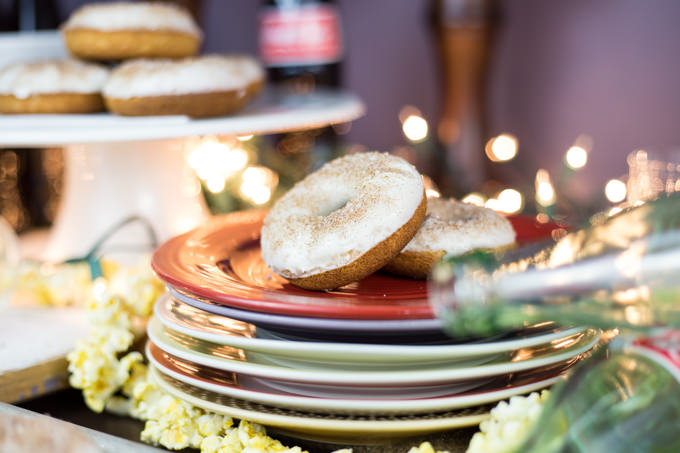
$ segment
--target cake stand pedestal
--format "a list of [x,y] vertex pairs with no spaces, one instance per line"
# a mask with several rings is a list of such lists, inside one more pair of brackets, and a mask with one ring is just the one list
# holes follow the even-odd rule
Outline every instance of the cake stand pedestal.
[[[185,146],[186,138],[207,135],[226,135],[235,136],[305,130],[353,120],[364,114],[363,104],[353,95],[340,91],[319,91],[311,95],[296,96],[270,89],[251,106],[236,116],[196,120],[180,116],[133,118],[105,114],[89,115],[0,115],[0,147],[39,147],[60,145],[65,147],[65,184],[61,203],[55,222],[40,258],[53,262],[85,255],[109,229],[132,215],[143,216],[153,227],[160,241],[191,229],[205,220],[209,214],[202,197],[199,184],[187,163]],[[119,231],[111,240],[110,245],[149,245],[148,236],[141,225],[132,224]]]
[[[135,215],[146,219],[150,222],[159,238],[163,239],[195,227],[206,219],[209,213],[203,199],[199,182],[187,164],[182,139],[120,143],[100,143],[81,145],[67,145],[64,150],[65,168],[63,196],[44,256],[45,260],[59,260],[69,257],[85,255],[105,231],[125,219]],[[118,245],[150,245],[148,235],[141,224],[130,224],[119,231],[111,240]]]

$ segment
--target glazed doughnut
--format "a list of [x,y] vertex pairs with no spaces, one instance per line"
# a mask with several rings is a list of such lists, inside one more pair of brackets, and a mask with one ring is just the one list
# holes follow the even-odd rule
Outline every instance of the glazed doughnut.
[[427,202],[427,215],[422,225],[413,238],[399,254],[383,270],[394,274],[416,278],[427,278],[434,264],[446,254],[456,256],[477,249],[489,249],[505,247],[513,244],[515,240],[515,232],[510,222],[502,215],[490,209],[460,202],[451,199],[429,198]]
[[100,92],[108,76],[108,70],[100,65],[79,62],[74,60],[49,60],[51,61],[17,63],[7,66],[0,70],[0,112],[17,114],[40,113],[88,113],[102,111],[104,107]]
[[414,235],[425,217],[426,201],[422,179],[416,169],[403,159],[386,153],[366,152],[346,156],[329,162],[297,184],[277,201],[265,218],[261,236],[262,258],[271,269],[289,280],[292,284],[306,289],[317,290],[333,289],[361,279],[379,269],[396,256]]
[[196,55],[203,35],[189,13],[183,9],[172,4],[156,3],[97,3],[84,6],[76,10],[62,27],[62,31],[67,48],[75,55],[81,58],[99,60],[119,60],[131,58],[178,58]]
[[241,108],[259,92],[264,83],[264,72],[261,66],[255,59],[245,56],[221,56],[213,55],[176,60],[132,60],[124,63],[113,70],[103,90],[106,106],[113,113],[130,116],[161,115],[186,115],[194,117],[205,117],[229,114]]

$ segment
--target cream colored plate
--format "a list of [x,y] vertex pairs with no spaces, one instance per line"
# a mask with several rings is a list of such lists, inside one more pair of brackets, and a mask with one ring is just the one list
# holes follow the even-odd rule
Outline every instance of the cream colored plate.
[[328,363],[332,362],[345,363],[379,364],[401,366],[408,363],[440,362],[451,363],[456,362],[478,364],[508,352],[561,341],[584,331],[583,327],[532,334],[527,337],[475,343],[424,345],[404,345],[285,340],[274,338],[257,338],[254,325],[204,311],[173,299],[166,294],[158,300],[155,306],[155,314],[159,321],[169,329],[200,340],[241,349],[245,351],[295,359]]
[[539,350],[531,349],[516,351],[511,361],[465,367],[461,367],[456,364],[403,370],[364,371],[352,365],[343,371],[336,368],[322,369],[301,369],[250,362],[242,350],[198,341],[188,336],[168,331],[154,316],[149,323],[147,333],[152,342],[163,350],[177,357],[203,365],[227,371],[259,377],[295,382],[304,382],[318,384],[363,385],[387,386],[402,385],[423,385],[485,378],[549,366],[567,361],[591,349],[597,342],[600,336],[599,330],[588,329],[582,334],[573,336]]
[[490,403],[550,386],[560,378],[558,374],[564,371],[562,367],[548,372],[536,373],[531,372],[523,376],[517,376],[510,379],[497,379],[477,390],[456,394],[455,389],[451,389],[442,397],[410,398],[406,389],[388,399],[379,399],[375,393],[360,398],[352,389],[347,389],[335,398],[306,396],[279,391],[265,382],[259,383],[242,376],[236,376],[173,357],[148,343],[147,348],[147,356],[152,365],[161,373],[179,381],[197,388],[223,395],[277,407],[298,410],[341,414],[416,414],[466,408]]

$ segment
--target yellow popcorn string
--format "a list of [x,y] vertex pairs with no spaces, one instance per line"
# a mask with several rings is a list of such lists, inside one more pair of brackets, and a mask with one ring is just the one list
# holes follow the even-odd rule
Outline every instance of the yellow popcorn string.
[[534,392],[527,396],[513,396],[508,402],[502,401],[491,410],[491,418],[482,422],[479,430],[472,438],[466,453],[510,453],[515,451],[523,442],[538,418],[543,407],[549,396],[549,389],[541,392]]
[[150,380],[143,356],[137,351],[128,352],[135,340],[134,326],[151,315],[154,301],[165,291],[163,285],[152,273],[146,262],[137,268],[121,268],[108,278],[97,279],[91,286],[86,308],[91,329],[89,337],[78,342],[75,349],[67,355],[71,386],[82,390],[86,404],[95,412],[108,411],[137,418],[146,422],[140,438],[145,442],[160,445],[169,449],[198,448],[203,453],[236,453],[246,451],[269,453],[303,453],[300,447],[288,447],[268,436],[261,425],[242,420],[235,427],[231,418],[199,409],[166,393]]

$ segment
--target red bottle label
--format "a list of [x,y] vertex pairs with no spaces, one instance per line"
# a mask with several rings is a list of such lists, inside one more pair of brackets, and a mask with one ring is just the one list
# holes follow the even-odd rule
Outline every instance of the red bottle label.
[[673,374],[680,382],[680,331],[676,330],[671,330],[657,336],[636,339],[632,344],[633,349],[651,358],[661,364]]
[[332,5],[304,5],[296,8],[270,8],[263,11],[260,17],[260,34],[259,39],[260,55],[266,66],[284,66],[331,63],[339,61],[343,51],[341,31],[338,12]]

